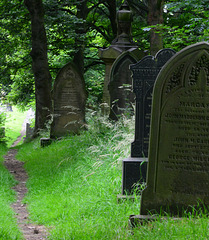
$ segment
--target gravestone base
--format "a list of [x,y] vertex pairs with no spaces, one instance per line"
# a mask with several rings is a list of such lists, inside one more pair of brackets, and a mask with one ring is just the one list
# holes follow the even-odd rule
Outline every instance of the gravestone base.
[[51,144],[53,140],[50,138],[42,138],[41,137],[40,142],[41,147],[45,147],[50,145]]
[[134,158],[130,157],[123,160],[122,180],[122,195],[129,195],[133,194],[133,191],[137,188],[137,184],[142,184],[146,182],[146,176],[148,159],[146,158]]
[[130,215],[129,218],[129,225],[132,229],[133,228],[145,225],[146,224],[147,224],[152,221],[154,221],[158,218],[156,216],[146,215]]
[[[160,217],[160,219],[158,215],[130,215],[129,218],[129,225],[132,229],[133,228],[137,227],[142,226],[149,223],[157,220],[161,221],[166,220],[169,218],[167,217]],[[177,217],[173,217],[171,218],[174,222],[175,221],[183,220],[183,218]]]
[[126,195],[118,194],[117,197],[117,202],[119,203],[123,201],[124,200],[129,200],[130,202],[130,200],[134,201],[138,201],[140,199],[139,196],[133,195]]

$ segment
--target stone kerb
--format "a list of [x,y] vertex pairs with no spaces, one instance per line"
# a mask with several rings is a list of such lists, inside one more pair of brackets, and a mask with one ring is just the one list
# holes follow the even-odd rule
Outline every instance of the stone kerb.
[[207,207],[209,203],[209,150],[208,146],[209,142],[209,75],[209,44],[205,42],[201,42],[185,48],[175,55],[169,60],[161,71],[155,83],[153,96],[151,126],[151,135],[150,139],[148,169],[147,187],[142,193],[140,215],[147,215],[151,213],[169,212],[174,215],[178,214],[181,215],[184,210],[189,209],[190,206],[197,206],[199,201]]

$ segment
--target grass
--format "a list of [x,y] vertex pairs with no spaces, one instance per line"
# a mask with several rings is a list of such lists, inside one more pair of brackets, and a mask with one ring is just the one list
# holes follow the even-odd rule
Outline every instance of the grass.
[[[19,150],[17,158],[25,162],[25,167],[29,175],[29,179],[27,185],[29,192],[24,200],[27,204],[31,219],[38,224],[43,224],[49,228],[50,235],[49,240],[92,239],[137,239],[209,239],[209,222],[206,215],[195,218],[191,215],[176,222],[171,218],[161,221],[160,219],[139,228],[131,229],[128,224],[128,218],[130,214],[139,214],[140,202],[136,197],[134,202],[130,200],[123,200],[118,203],[116,195],[121,193],[121,160],[130,155],[130,144],[133,139],[134,127],[133,120],[125,120],[116,124],[112,124],[103,118],[95,117],[90,117],[88,120],[89,124],[88,129],[79,135],[66,137],[60,141],[55,142],[48,147],[40,148],[40,143],[39,138],[32,142],[23,144],[18,146]],[[0,163],[0,177],[1,181],[0,198],[0,206],[1,210],[0,219],[0,239],[21,239],[21,235],[18,230],[14,214],[9,205],[15,198],[14,192],[10,188],[15,184],[14,180],[5,168]],[[7,149],[0,144],[0,158],[3,162],[3,157]]]
[[8,147],[12,147],[11,146],[16,139],[20,136],[20,133],[22,129],[22,125],[26,116],[27,112],[23,112],[18,109],[19,108],[13,107],[13,112],[7,112],[6,115],[5,132],[6,139],[7,145]]
[[1,208],[0,215],[0,240],[15,240],[22,239],[22,235],[19,230],[17,224],[16,218],[14,216],[14,212],[10,206],[16,200],[15,196],[15,192],[11,189],[16,183],[13,177],[5,167],[3,164],[4,159],[3,156],[7,154],[8,149],[20,134],[25,116],[25,114],[19,111],[15,108],[13,108],[13,112],[7,112],[7,115],[5,124],[6,144],[2,142],[0,144],[0,210]]
[[29,180],[27,184],[29,191],[25,200],[28,204],[31,218],[34,222],[48,226],[50,229],[50,234],[49,239],[53,240],[88,239],[86,240],[99,239],[173,239],[209,239],[209,222],[206,216],[195,218],[190,216],[179,221],[173,221],[171,217],[163,221],[157,221],[133,230],[129,228],[128,221],[129,214],[139,214],[140,202],[136,199],[134,202],[130,200],[125,200],[118,203],[117,196],[121,191],[121,160],[130,155],[130,143],[133,138],[133,120],[121,122],[115,125],[102,118],[89,118],[89,130],[82,133],[78,136],[70,136],[60,141],[54,142],[51,146],[44,148],[40,148],[39,140],[21,146],[18,154],[18,158],[26,162],[25,167],[29,174]]

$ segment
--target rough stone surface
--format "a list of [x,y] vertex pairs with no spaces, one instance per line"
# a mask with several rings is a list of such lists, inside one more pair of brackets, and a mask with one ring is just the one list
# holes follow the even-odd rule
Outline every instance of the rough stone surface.
[[110,102],[111,106],[110,111],[110,118],[114,120],[118,120],[122,113],[123,114],[127,113],[127,111],[133,111],[134,95],[132,91],[132,83],[131,72],[129,68],[130,65],[136,63],[138,59],[134,54],[132,54],[128,51],[126,51],[118,57],[112,66],[110,80],[108,88],[109,89],[110,97]]
[[75,65],[68,63],[59,72],[54,84],[53,93],[53,101],[54,105],[53,120],[51,127],[51,138],[55,138],[70,134],[71,133],[78,133],[85,124],[85,106],[87,95],[85,89],[84,82],[83,78],[77,70]]
[[209,205],[209,150],[208,146],[209,142],[209,76],[209,43],[203,42],[185,48],[178,53],[171,59],[167,63],[161,71],[158,77],[154,88],[152,112],[150,145],[149,154],[147,188],[142,192],[141,207],[140,215],[147,215],[153,212],[167,211],[174,215],[177,214],[181,215],[184,210],[190,210],[190,206],[197,206],[198,202],[207,206]]

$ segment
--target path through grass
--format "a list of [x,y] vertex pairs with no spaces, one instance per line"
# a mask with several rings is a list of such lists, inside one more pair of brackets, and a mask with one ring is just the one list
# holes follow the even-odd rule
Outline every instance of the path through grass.
[[197,239],[209,239],[208,231],[209,223],[208,218],[204,217],[196,219],[192,217],[184,219],[176,222],[171,219],[156,222],[132,231],[128,225],[128,218],[130,214],[139,214],[140,202],[136,200],[134,202],[126,200],[119,203],[117,201],[117,196],[121,191],[121,164],[120,160],[129,155],[130,143],[133,137],[133,128],[131,131],[132,122],[130,121],[123,124],[113,125],[107,122],[99,122],[97,118],[90,126],[89,130],[78,136],[72,136],[52,144],[51,146],[41,149],[38,140],[22,146],[19,151],[18,158],[26,162],[26,168],[29,174],[29,179],[28,184],[29,192],[26,200],[29,205],[29,210],[33,221],[50,227],[50,239],[56,240],[85,239],[124,239]]

